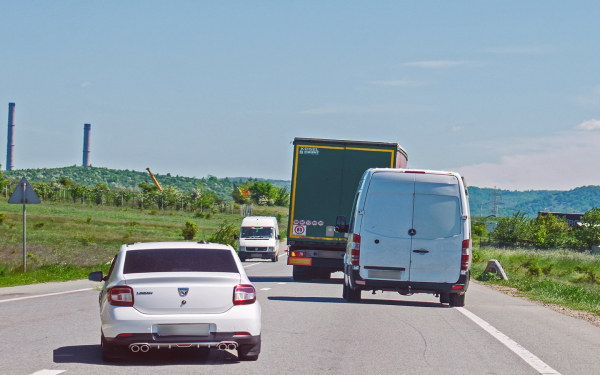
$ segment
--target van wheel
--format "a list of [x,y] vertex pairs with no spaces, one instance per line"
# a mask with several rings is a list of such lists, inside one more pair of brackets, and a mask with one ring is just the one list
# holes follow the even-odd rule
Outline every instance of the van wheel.
[[347,300],[348,290],[349,289],[346,283],[344,281],[343,288],[342,298]]
[[346,297],[346,301],[351,302],[360,302],[361,300],[361,290],[359,289],[354,290],[349,287],[347,287]]
[[450,306],[455,307],[464,307],[465,305],[465,299],[466,293],[465,293],[461,295],[459,294],[450,294],[449,298],[449,302]]
[[293,280],[296,281],[306,281],[311,280],[311,276],[307,271],[309,270],[305,270],[300,267],[296,266],[293,266]]
[[278,262],[278,255],[275,255],[274,258],[271,259],[273,263],[274,262]]
[[444,304],[445,303],[449,303],[450,301],[449,293],[440,293],[440,298],[439,296],[440,302],[440,303]]

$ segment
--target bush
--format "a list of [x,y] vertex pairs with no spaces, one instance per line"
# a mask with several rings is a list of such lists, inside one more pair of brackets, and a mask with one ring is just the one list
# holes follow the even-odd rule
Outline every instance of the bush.
[[190,241],[194,239],[198,232],[198,229],[197,224],[191,221],[187,221],[182,229],[182,235],[184,239]]
[[45,223],[46,222],[40,222],[35,224],[34,225],[34,229],[40,229],[44,227]]
[[500,281],[501,279],[500,275],[499,275],[494,272],[484,272],[474,278],[479,281]]
[[194,217],[196,218],[207,219],[211,219],[212,217],[212,213],[210,212],[205,212],[197,211],[194,213]]
[[217,243],[226,245],[230,245],[236,249],[237,249],[238,245],[238,241],[233,237],[239,233],[239,228],[230,223],[229,221],[225,220],[220,225],[218,229],[209,236],[208,242]]
[[88,246],[94,243],[95,237],[94,235],[80,235],[82,236],[76,235],[75,238],[77,240],[82,244],[85,246]]
[[490,234],[490,238],[502,245],[512,245],[529,243],[532,237],[531,228],[531,220],[527,218],[525,214],[518,211],[513,216],[507,217],[500,217],[498,220],[498,224]]
[[4,213],[0,213],[0,225],[3,225],[6,219],[6,215]]
[[600,280],[600,276],[598,273],[596,268],[590,265],[577,265],[579,266],[575,266],[575,271],[584,274],[586,279],[593,283],[599,282]]
[[86,221],[89,225],[92,221],[92,217],[90,215],[89,217],[87,217]]

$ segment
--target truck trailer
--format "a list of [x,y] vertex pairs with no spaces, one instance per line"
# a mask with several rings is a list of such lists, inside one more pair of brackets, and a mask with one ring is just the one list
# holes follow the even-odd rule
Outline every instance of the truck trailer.
[[343,271],[343,259],[346,249],[346,239],[344,234],[335,232],[336,217],[341,216],[349,217],[360,178],[368,168],[407,168],[407,158],[405,150],[396,143],[304,138],[294,138],[294,147],[288,229],[288,265],[293,265],[293,279],[297,281],[308,280],[315,278],[328,279],[332,272]]

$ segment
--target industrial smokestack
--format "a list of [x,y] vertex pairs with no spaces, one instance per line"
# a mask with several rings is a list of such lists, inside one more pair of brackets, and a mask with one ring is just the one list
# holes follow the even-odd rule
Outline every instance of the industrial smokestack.
[[90,150],[91,124],[84,124],[84,133],[83,154],[83,166],[90,166]]
[[7,155],[6,170],[9,171],[13,170],[14,166],[13,162],[14,158],[14,128],[15,126],[14,121],[15,103],[9,103],[8,124],[8,132],[7,151]]

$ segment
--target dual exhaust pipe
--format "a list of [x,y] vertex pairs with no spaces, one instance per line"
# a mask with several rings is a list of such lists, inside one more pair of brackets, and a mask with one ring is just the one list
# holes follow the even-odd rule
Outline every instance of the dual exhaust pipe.
[[135,353],[140,352],[140,351],[144,353],[149,351],[150,350],[150,346],[146,344],[142,344],[144,345],[132,345],[130,346],[130,350]]
[[[235,342],[222,342],[216,345],[217,349],[222,351],[225,350],[236,350],[238,346],[239,345]],[[146,344],[133,344],[129,347],[131,351],[131,352],[135,353],[140,352],[147,353],[150,349],[150,345]],[[169,347],[170,349],[170,344]]]
[[236,350],[237,348],[237,343],[233,342],[222,342],[217,345],[217,349],[222,350],[220,351],[227,350]]

